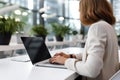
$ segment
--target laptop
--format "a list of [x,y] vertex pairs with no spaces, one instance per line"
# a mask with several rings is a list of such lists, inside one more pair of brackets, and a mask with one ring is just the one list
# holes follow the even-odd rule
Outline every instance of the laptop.
[[33,65],[43,67],[59,68],[67,69],[66,68],[64,65],[58,64],[53,64],[49,63],[49,60],[51,57],[50,53],[43,39],[41,38],[43,37],[21,37],[21,39],[24,45],[28,55]]

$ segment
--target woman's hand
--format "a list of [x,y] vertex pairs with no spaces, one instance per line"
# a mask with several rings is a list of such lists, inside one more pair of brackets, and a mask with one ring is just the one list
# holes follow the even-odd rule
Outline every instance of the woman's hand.
[[64,64],[66,59],[71,57],[69,55],[62,52],[58,53],[57,53],[49,60],[51,64],[52,62],[53,64],[56,63],[60,64]]
[[70,58],[70,55],[68,54],[66,54],[62,52],[58,53],[57,53],[53,56],[59,56],[57,55],[65,57],[66,58]]
[[49,60],[51,64],[52,62],[53,64],[56,63],[60,64],[64,64],[67,59],[66,57],[58,55],[57,55],[53,57]]

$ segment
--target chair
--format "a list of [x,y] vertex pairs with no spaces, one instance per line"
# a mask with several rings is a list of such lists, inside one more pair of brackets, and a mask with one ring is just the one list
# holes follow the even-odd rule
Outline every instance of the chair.
[[109,80],[120,80],[120,70],[116,72]]

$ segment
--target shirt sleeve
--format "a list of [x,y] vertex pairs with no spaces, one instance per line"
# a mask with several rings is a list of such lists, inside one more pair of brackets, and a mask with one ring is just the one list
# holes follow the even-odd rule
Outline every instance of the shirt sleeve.
[[82,53],[78,53],[80,54],[75,54],[76,58],[80,60],[82,59]]
[[103,57],[105,52],[106,40],[107,40],[106,33],[104,29],[105,28],[99,25],[92,25],[89,30],[88,32],[88,36],[86,44],[86,50],[87,56],[85,61],[78,61],[75,59],[67,59],[65,62],[65,66],[70,69],[75,71],[81,75],[89,77],[94,78],[98,76],[103,66]]

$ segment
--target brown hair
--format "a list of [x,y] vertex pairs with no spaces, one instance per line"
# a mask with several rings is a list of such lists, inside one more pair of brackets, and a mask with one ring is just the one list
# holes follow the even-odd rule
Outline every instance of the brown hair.
[[91,25],[91,24],[96,22],[100,20],[103,20],[107,22],[112,25],[115,23],[115,17],[113,16],[113,12],[112,7],[108,1],[106,0],[80,0],[80,19],[82,23],[82,24],[87,25]]

